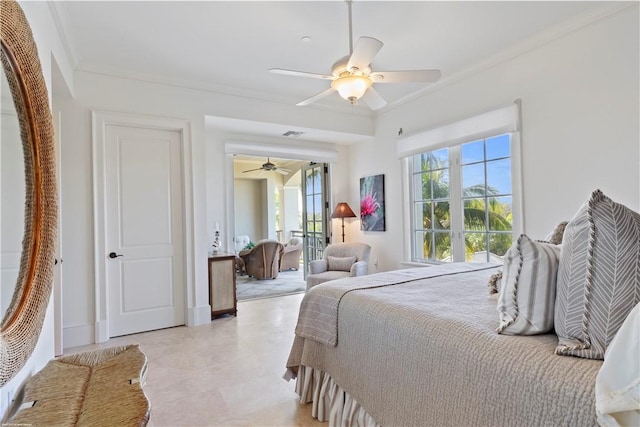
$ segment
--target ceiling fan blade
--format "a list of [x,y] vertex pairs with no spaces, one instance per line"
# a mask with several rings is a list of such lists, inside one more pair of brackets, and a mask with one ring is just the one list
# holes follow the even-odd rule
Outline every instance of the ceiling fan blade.
[[257,169],[253,169],[242,171],[242,173],[252,172],[255,171],[261,170],[264,168],[255,168]]
[[368,76],[376,83],[409,83],[413,82],[422,83],[429,83],[437,81],[440,78],[441,74],[440,70],[407,70],[405,71],[387,71],[373,72]]
[[347,70],[350,71],[355,67],[361,70],[365,70],[371,63],[374,57],[383,46],[383,42],[371,37],[360,37],[355,46],[347,64]]
[[295,105],[299,106],[305,106],[310,104],[335,92],[334,88],[331,87],[326,90],[315,95],[300,102]]
[[381,95],[371,87],[370,87],[361,98],[372,110],[377,110],[385,106],[387,103]]
[[319,79],[332,80],[333,78],[332,76],[319,74],[292,70],[273,68],[268,70],[268,71],[272,73],[285,75],[292,76],[304,77],[315,78]]

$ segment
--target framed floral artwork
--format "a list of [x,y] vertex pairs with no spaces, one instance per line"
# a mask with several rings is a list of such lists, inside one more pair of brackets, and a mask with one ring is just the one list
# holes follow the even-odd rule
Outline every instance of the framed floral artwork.
[[371,176],[360,178],[360,204],[361,230],[366,231],[385,231],[385,211],[384,188],[384,174]]

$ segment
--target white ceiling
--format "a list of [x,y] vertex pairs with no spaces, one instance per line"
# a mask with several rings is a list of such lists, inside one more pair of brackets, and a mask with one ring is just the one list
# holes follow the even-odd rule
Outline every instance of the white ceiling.
[[[348,10],[345,1],[58,1],[51,3],[69,46],[69,52],[76,69],[160,82],[285,103],[292,105],[329,87],[329,81],[272,74],[266,70],[276,67],[330,75],[332,63],[349,53]],[[378,71],[440,68],[443,77],[436,85],[445,83],[509,52],[514,54],[556,34],[560,34],[617,5],[611,2],[579,1],[504,1],[500,2],[416,1],[353,1],[353,37],[372,36],[385,43],[373,61],[372,68]],[[410,84],[376,84],[376,89],[392,107],[421,91],[429,90],[428,85]],[[351,108],[346,101],[334,94],[307,108],[341,109]],[[372,114],[365,106],[357,106],[358,112]],[[328,135],[328,140],[339,139],[342,135]],[[303,35],[312,38],[309,42],[302,41]]]

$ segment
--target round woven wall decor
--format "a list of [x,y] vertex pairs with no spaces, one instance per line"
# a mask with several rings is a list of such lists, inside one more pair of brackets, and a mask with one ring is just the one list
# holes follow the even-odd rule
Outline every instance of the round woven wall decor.
[[52,119],[47,91],[36,47],[30,27],[20,6],[13,0],[0,0],[0,38],[2,50],[2,64],[10,87],[18,117],[25,161],[25,220],[23,244],[17,281],[13,297],[0,325],[0,386],[4,385],[23,367],[38,341],[51,293],[55,256],[57,213],[57,197],[55,173],[55,160]]

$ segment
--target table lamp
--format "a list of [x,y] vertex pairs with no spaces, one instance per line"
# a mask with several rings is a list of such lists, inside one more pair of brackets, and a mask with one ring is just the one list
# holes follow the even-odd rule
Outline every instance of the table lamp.
[[344,230],[344,218],[356,217],[355,213],[352,210],[349,205],[345,202],[339,202],[331,215],[331,218],[340,218],[342,221],[342,242],[344,242],[345,235]]

